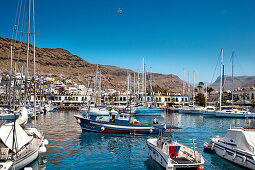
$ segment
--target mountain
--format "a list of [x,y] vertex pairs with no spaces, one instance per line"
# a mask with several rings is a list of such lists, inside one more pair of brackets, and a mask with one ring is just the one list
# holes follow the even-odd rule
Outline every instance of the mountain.
[[[64,49],[58,48],[42,48],[36,47],[36,74],[44,76],[51,76],[55,78],[61,80],[66,79],[70,79],[74,82],[78,84],[83,84],[87,86],[88,82],[91,78],[91,76],[95,70],[96,64],[89,63],[78,56],[72,54],[68,51]],[[27,43],[12,40],[12,39],[0,37],[0,72],[8,74],[10,69],[10,49],[12,42],[14,47],[16,59],[21,67],[23,66],[25,72],[26,59],[27,47]],[[115,66],[105,65],[98,65],[100,71],[101,69],[102,79],[102,83],[106,89],[111,88],[124,91],[126,88],[127,72],[132,73],[133,76],[134,71],[127,69],[123,69]],[[182,92],[182,80],[178,76],[171,74],[166,74],[152,73],[153,81],[152,83],[153,87],[168,89],[170,93],[171,92]],[[30,43],[29,64],[29,73],[33,74],[33,47]]]
[[[234,89],[239,88],[243,88],[255,86],[255,76],[235,76],[234,79]],[[232,88],[232,77],[230,76],[224,76],[224,90],[231,90]],[[217,90],[219,90],[220,77],[218,77],[214,83],[209,86],[212,87]]]

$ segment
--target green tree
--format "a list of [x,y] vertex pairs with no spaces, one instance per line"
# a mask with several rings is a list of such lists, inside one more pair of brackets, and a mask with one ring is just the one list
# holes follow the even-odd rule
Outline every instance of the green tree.
[[[212,91],[216,90],[211,87],[207,87],[207,91],[210,97]],[[206,89],[205,90],[206,92]]]
[[204,84],[203,82],[199,82],[198,86],[197,87],[199,90],[200,93],[202,88],[203,88]]
[[205,106],[205,97],[203,93],[198,93],[195,98],[197,104],[201,106]]

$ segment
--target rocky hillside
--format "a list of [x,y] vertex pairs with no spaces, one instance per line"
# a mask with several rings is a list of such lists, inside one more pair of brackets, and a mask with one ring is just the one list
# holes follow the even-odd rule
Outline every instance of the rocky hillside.
[[[78,56],[72,54],[68,51],[64,49],[58,48],[40,48],[36,47],[36,70],[37,74],[42,75],[46,75],[54,77],[61,80],[64,79],[70,79],[74,82],[86,85],[90,79],[90,77],[95,70],[96,65],[89,63]],[[124,69],[113,66],[105,65],[99,65],[99,70],[101,70],[103,83],[105,86],[105,88],[114,88],[118,90],[125,90],[126,86],[127,72],[133,72],[132,70]],[[168,89],[170,93],[171,92],[182,92],[182,80],[178,77],[174,75],[170,74],[163,74],[153,73],[153,87]],[[6,38],[0,38],[0,72],[9,72],[10,66],[10,47],[13,40]],[[27,44],[23,42],[17,41],[14,47],[17,60],[20,66],[23,66],[25,71],[25,67],[27,48]],[[29,64],[29,71],[32,75],[33,71],[33,47],[34,46],[30,45]]]
[[[237,76],[235,77],[234,78],[234,89],[239,88],[243,88],[255,86],[255,76]],[[224,81],[224,90],[231,90],[232,86],[232,77],[230,76],[225,76]],[[212,84],[209,86],[212,87],[218,90],[219,88],[220,77],[218,77],[216,81]]]

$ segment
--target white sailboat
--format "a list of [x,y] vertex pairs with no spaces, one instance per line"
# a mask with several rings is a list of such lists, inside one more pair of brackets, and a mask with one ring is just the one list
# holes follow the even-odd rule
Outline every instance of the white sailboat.
[[[217,117],[221,117],[238,118],[255,118],[255,113],[251,113],[251,112],[244,110],[246,111],[242,110],[234,109],[234,105],[233,100],[234,102],[233,93],[233,87],[234,71],[234,52],[233,50],[232,57],[232,108],[227,110],[221,110],[221,100],[220,101],[220,110],[215,112],[216,116]],[[220,99],[221,99],[222,91],[220,88]],[[222,73],[221,75],[221,81],[222,79]],[[222,87],[222,82],[221,85]],[[222,65],[222,62],[221,63]]]
[[[0,169],[20,169],[31,163],[33,161],[38,157],[39,153],[46,152],[46,146],[48,142],[44,137],[38,130],[38,129],[34,127],[30,128],[26,128],[26,124],[28,119],[28,112],[26,108],[27,86],[28,67],[29,49],[29,45],[30,23],[30,18],[31,0],[28,0],[28,30],[27,34],[28,38],[27,43],[27,63],[25,81],[24,107],[22,108],[21,115],[17,120],[11,123],[2,124],[0,127]],[[32,0],[33,16],[33,28],[34,30],[34,0]],[[33,31],[33,36],[35,36],[35,32]],[[16,29],[16,24],[15,27]]]

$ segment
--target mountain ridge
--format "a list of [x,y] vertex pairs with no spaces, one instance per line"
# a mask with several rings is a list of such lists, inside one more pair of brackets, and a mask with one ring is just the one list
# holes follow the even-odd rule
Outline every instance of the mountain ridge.
[[[78,84],[82,84],[86,85],[91,78],[90,77],[95,70],[96,65],[88,62],[77,55],[73,55],[72,53],[65,49],[61,48],[44,48],[36,47],[36,74],[44,76],[52,76],[60,80],[65,79],[70,79],[74,82]],[[114,88],[121,91],[125,90],[126,88],[127,72],[131,73],[132,76],[135,72],[130,69],[126,69],[120,68],[116,66],[110,65],[98,65],[99,69],[102,73],[102,81],[105,88]],[[182,92],[182,80],[177,76],[172,74],[168,74],[152,73],[153,80],[152,85],[154,87],[167,89],[171,92]],[[7,38],[0,37],[0,65],[1,69],[0,72],[4,72],[8,74],[10,69],[10,48],[14,40]],[[13,46],[15,53],[16,58],[19,64],[25,68],[26,60],[27,47],[27,43],[20,41],[15,41],[15,44]],[[33,51],[32,44],[30,44],[29,61],[29,73],[33,73]],[[132,81],[133,83],[133,76]]]

